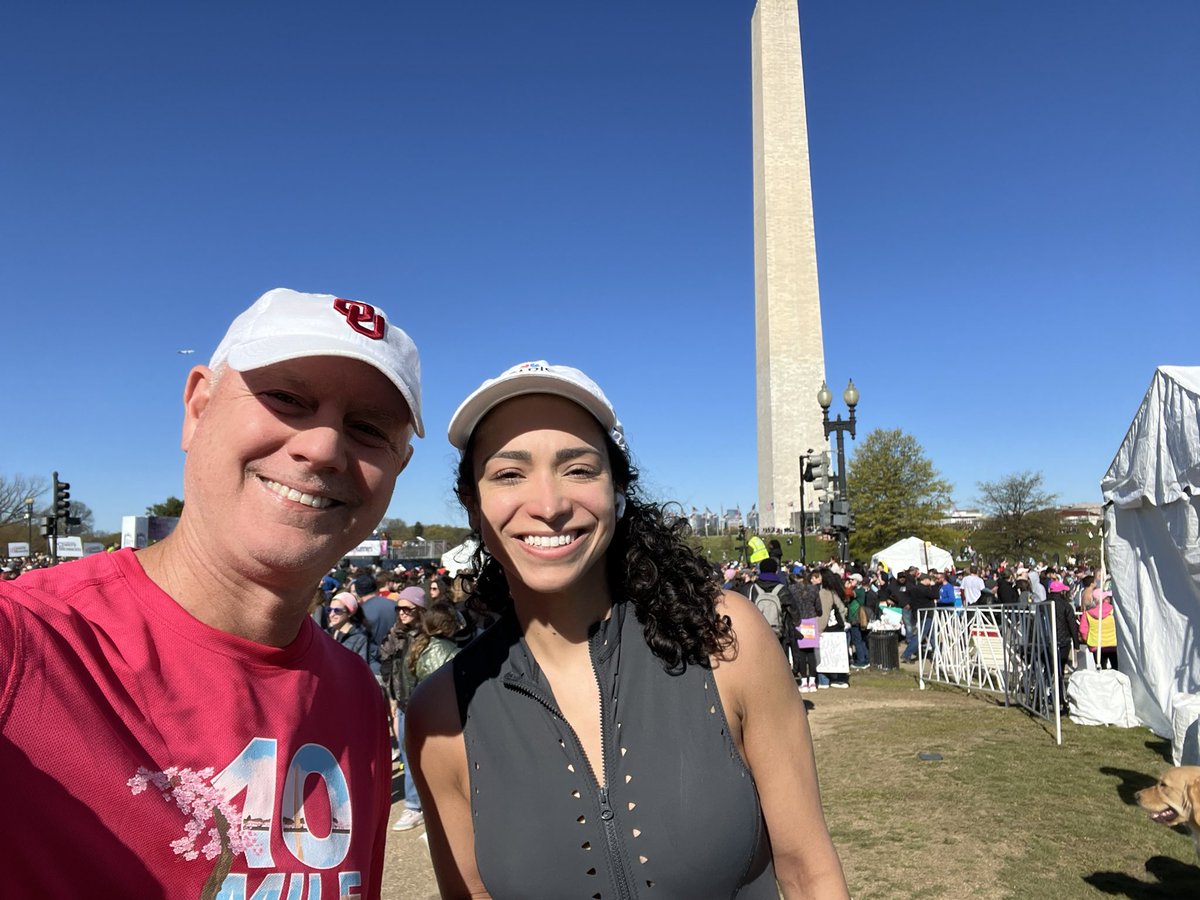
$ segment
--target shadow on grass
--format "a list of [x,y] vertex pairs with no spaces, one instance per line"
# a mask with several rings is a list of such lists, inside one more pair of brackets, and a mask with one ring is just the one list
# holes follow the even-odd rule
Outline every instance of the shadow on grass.
[[1172,745],[1171,741],[1164,739],[1158,739],[1145,741],[1145,747],[1155,753],[1162,757],[1163,761],[1169,764],[1173,764],[1172,751]]
[[1200,868],[1163,856],[1153,856],[1145,862],[1145,870],[1157,881],[1142,881],[1125,873],[1100,871],[1082,877],[1083,881],[1105,894],[1127,897],[1133,900],[1162,900],[1200,896]]
[[1121,782],[1116,788],[1118,794],[1124,803],[1129,806],[1136,805],[1135,793],[1156,783],[1156,777],[1145,773],[1126,769],[1103,766],[1098,770],[1102,774],[1121,778]]

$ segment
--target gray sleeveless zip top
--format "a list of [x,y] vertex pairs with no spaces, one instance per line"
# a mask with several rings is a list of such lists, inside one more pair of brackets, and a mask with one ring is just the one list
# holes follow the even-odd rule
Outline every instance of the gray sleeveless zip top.
[[594,626],[588,642],[600,694],[603,771],[593,773],[575,733],[558,710],[549,685],[520,634],[514,615],[508,614],[452,661],[468,762],[477,867],[494,900],[701,900],[736,897],[740,900],[777,900],[778,895],[756,786],[730,736],[711,671],[690,665],[681,674],[669,675],[647,645],[630,603],[617,603],[610,618]]

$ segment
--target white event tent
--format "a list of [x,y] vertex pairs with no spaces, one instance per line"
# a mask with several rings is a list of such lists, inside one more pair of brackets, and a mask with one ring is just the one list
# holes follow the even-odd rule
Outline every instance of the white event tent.
[[441,558],[441,567],[445,568],[448,574],[452,577],[456,576],[460,570],[470,569],[472,558],[478,547],[478,543],[475,539],[469,538],[467,540],[446,552]]
[[931,543],[911,535],[874,554],[871,560],[871,568],[875,567],[880,562],[884,562],[892,573],[916,565],[922,572],[933,569],[943,570],[954,567],[954,561],[951,553]]
[[1173,736],[1172,718],[1176,701],[1200,691],[1200,651],[1196,640],[1200,624],[1200,367],[1160,366],[1101,485],[1105,503],[1104,546],[1113,585],[1120,671],[1130,677],[1135,711],[1142,722],[1163,738]]

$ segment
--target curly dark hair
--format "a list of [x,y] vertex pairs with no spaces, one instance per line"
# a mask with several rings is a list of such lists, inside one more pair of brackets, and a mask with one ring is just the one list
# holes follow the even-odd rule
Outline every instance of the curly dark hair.
[[[603,435],[615,485],[627,497],[624,515],[619,519],[606,556],[606,572],[611,590],[631,601],[636,618],[642,626],[647,645],[671,674],[683,671],[689,664],[709,667],[711,657],[722,657],[736,640],[728,617],[717,615],[716,604],[722,590],[710,563],[691,548],[686,539],[689,527],[684,517],[669,516],[665,505],[649,502],[642,498],[636,484],[639,473],[623,450],[607,434]],[[469,604],[484,613],[501,614],[513,606],[508,584],[500,563],[487,552],[477,529],[471,534],[479,543],[473,562],[477,576]],[[460,457],[454,493],[466,509],[476,494],[472,461],[474,442],[473,435]]]

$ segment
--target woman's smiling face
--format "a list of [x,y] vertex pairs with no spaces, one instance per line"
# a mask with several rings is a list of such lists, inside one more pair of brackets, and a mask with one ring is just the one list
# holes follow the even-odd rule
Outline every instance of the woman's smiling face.
[[475,429],[472,455],[475,495],[470,511],[473,523],[482,534],[485,546],[503,567],[512,592],[552,595],[607,589],[604,560],[615,529],[615,484],[601,426],[592,415],[574,402],[552,395],[536,394],[516,397],[494,408]]

